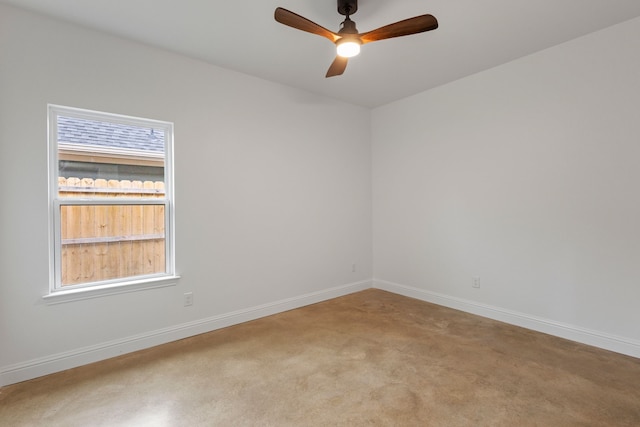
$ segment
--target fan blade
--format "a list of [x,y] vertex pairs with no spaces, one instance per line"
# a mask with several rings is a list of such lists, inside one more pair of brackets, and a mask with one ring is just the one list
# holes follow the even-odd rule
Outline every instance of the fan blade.
[[335,60],[334,60],[329,68],[325,77],[330,77],[337,76],[343,74],[347,66],[348,58],[340,56],[336,56]]
[[341,36],[307,19],[284,8],[278,7],[275,11],[274,16],[275,20],[280,23],[291,27],[297,29],[324,37],[335,43]]
[[438,21],[434,16],[427,14],[425,15],[418,16],[387,25],[360,35],[360,38],[363,44],[380,40],[409,35],[437,29],[438,27]]

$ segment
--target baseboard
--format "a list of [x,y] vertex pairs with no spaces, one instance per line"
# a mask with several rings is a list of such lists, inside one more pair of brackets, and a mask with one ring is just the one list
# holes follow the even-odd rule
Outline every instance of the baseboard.
[[327,300],[371,288],[371,280],[364,280],[315,292],[236,311],[141,334],[120,339],[28,361],[23,363],[0,368],[0,386],[4,386],[118,356],[215,330]]
[[0,368],[0,386],[4,386],[144,349],[245,322],[364,290],[372,287],[500,321],[634,357],[640,358],[640,341],[574,326],[476,302],[382,280],[375,279],[356,282],[319,291],[190,322],[125,338],[48,356],[13,365]]
[[373,279],[373,287],[379,289],[466,312],[544,333],[592,346],[635,357],[640,359],[640,342],[632,339],[608,334],[550,320],[472,301],[433,292],[413,287],[377,279]]

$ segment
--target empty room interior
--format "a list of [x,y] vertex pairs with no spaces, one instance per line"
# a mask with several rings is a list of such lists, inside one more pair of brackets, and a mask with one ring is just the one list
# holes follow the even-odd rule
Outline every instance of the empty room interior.
[[[491,1],[341,0],[306,1],[157,1],[0,0],[0,249],[0,426],[395,425],[473,426],[482,425],[640,425],[640,4],[637,0]],[[156,214],[155,227],[141,237],[128,228],[109,236],[107,223],[138,208]],[[92,235],[67,236],[83,208],[98,212],[116,209]],[[124,129],[129,146],[101,148],[80,136],[92,125],[94,130]],[[359,55],[346,60],[335,51],[347,38],[362,47]],[[141,265],[128,264],[145,241],[157,250],[140,249]],[[156,172],[161,185],[135,187]]]

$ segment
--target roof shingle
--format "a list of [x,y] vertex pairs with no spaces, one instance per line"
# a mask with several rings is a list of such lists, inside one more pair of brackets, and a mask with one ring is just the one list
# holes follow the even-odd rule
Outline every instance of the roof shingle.
[[146,128],[72,117],[58,116],[58,142],[98,146],[103,147],[130,149],[154,152],[164,152],[164,143],[165,137],[163,129]]

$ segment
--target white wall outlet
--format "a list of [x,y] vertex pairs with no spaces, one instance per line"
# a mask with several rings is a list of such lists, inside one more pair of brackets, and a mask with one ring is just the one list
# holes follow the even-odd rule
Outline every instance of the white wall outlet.
[[183,302],[185,307],[194,305],[193,304],[193,292],[186,292],[185,294],[184,292],[184,297]]
[[352,267],[351,271],[353,272],[356,272],[356,263],[354,263],[353,262]]
[[472,278],[472,287],[475,288],[480,288],[480,277],[478,276],[476,276]]

